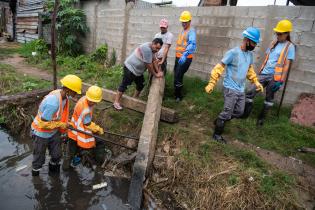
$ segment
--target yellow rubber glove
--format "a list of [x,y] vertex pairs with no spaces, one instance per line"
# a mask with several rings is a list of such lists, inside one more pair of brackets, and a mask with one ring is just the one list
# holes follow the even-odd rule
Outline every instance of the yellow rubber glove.
[[208,85],[205,87],[205,91],[210,94],[213,90],[217,82],[222,74],[224,70],[224,68],[221,64],[217,64],[212,70],[209,81]]
[[255,84],[256,86],[256,91],[261,91],[262,93],[264,89],[260,82],[258,80],[257,76],[253,67],[253,65],[250,65],[247,75],[247,79],[251,81],[251,83]]
[[85,128],[87,128],[94,133],[97,133],[101,135],[105,133],[104,132],[103,128],[102,128],[93,122],[92,121],[90,125]]
[[60,128],[62,129],[66,129],[67,127],[67,123],[59,121],[44,121],[40,120],[38,125],[40,128],[53,130],[54,129]]
[[103,135],[104,133],[104,129],[100,127],[100,130],[99,128],[98,134]]

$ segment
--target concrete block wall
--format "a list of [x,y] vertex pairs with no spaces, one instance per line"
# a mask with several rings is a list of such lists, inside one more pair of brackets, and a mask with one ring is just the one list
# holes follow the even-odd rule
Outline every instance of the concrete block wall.
[[[233,47],[240,45],[242,38],[242,31],[246,28],[250,26],[258,27],[261,31],[261,41],[255,50],[255,66],[257,71],[264,58],[264,54],[270,43],[275,37],[272,29],[278,21],[285,18],[291,20],[294,25],[294,30],[291,34],[292,41],[297,45],[296,59],[292,68],[285,99],[285,103],[290,104],[295,102],[300,93],[305,92],[315,92],[315,11],[315,7],[291,7],[277,6],[255,7],[199,7],[181,8],[171,7],[149,8],[133,8],[128,12],[124,7],[125,4],[123,0],[111,0],[103,2],[89,1],[92,3],[84,3],[84,7],[85,11],[89,12],[88,19],[91,30],[90,37],[86,40],[87,49],[91,50],[100,44],[105,42],[109,44],[109,47],[116,50],[118,57],[118,61],[122,63],[125,57],[129,55],[137,46],[143,43],[152,41],[155,34],[159,32],[159,21],[163,18],[168,18],[170,25],[169,29],[174,35],[173,45],[170,50],[168,59],[169,69],[173,69],[175,57],[175,45],[178,34],[181,30],[181,25],[178,19],[182,11],[189,10],[193,15],[192,26],[196,29],[197,35],[197,51],[189,71],[188,75],[196,76],[202,79],[208,79],[211,70],[215,64],[219,62],[226,51]],[[97,3],[98,5],[97,13],[93,13],[97,18],[91,14]],[[278,98],[282,94],[277,94]]]
[[[257,72],[264,59],[264,53],[268,47],[271,41],[275,38],[273,28],[280,19],[288,19],[292,21],[294,25],[294,30],[291,34],[292,41],[297,45],[296,59],[292,68],[285,98],[284,103],[293,105],[300,93],[304,92],[315,93],[315,28],[315,7],[295,7],[273,6],[267,6],[265,7],[206,7],[172,8],[136,9],[131,10],[129,18],[128,28],[127,51],[127,55],[138,45],[145,42],[151,41],[155,33],[159,32],[159,28],[158,24],[160,19],[165,17],[169,20],[170,24],[169,30],[174,34],[176,39],[181,29],[181,26],[178,20],[181,12],[188,9],[193,15],[192,26],[196,29],[197,35],[197,51],[189,71],[188,75],[196,76],[204,79],[208,79],[210,72],[214,65],[220,61],[225,52],[241,43],[243,30],[250,26],[258,27],[261,31],[261,42],[255,50],[255,65]],[[174,64],[175,46],[176,40],[174,40],[169,55],[169,68],[172,69]],[[279,101],[281,94],[277,93],[277,98]]]
[[89,52],[92,51],[101,45],[107,43],[109,47],[109,54],[114,49],[116,52],[117,62],[121,62],[122,49],[124,32],[125,12],[125,0],[95,1],[81,1],[80,6],[85,12],[87,16],[87,21],[90,31],[84,39],[85,50]]

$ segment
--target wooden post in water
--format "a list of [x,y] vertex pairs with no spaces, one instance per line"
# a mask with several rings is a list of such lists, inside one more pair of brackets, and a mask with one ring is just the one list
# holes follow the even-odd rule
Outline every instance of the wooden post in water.
[[60,0],[55,0],[55,3],[53,12],[52,17],[51,34],[51,56],[53,68],[53,88],[56,89],[57,89],[57,79],[56,54],[56,22],[58,10],[60,2]]
[[160,118],[165,84],[165,78],[157,78],[153,77],[151,85],[144,118],[139,141],[138,146],[137,154],[133,168],[133,170],[130,187],[129,186],[128,202],[131,206],[133,210],[138,210],[141,206],[143,185],[153,160],[154,156],[157,137],[158,131],[158,126]]

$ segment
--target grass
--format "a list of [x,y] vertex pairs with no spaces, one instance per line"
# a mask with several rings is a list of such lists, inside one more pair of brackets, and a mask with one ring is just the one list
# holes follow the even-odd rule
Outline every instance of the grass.
[[[185,99],[180,103],[176,103],[173,98],[172,75],[168,74],[166,78],[166,85],[163,105],[178,110],[180,117],[180,122],[176,124],[169,124],[160,121],[156,154],[168,158],[158,162],[161,166],[155,165],[155,171],[159,176],[168,178],[166,182],[158,183],[150,182],[148,187],[161,200],[160,193],[170,192],[174,198],[174,205],[181,206],[186,206],[190,209],[294,209],[301,207],[295,191],[298,185],[294,177],[275,169],[260,159],[253,152],[234,148],[229,145],[222,145],[210,140],[213,129],[213,121],[223,108],[223,97],[221,91],[215,90],[210,96],[204,92],[206,82],[196,78],[185,77],[184,84]],[[290,108],[283,108],[279,119],[274,117],[275,107],[271,112],[264,127],[258,129],[255,125],[255,120],[263,101],[263,97],[257,97],[255,104],[255,109],[249,119],[243,120],[233,120],[227,124],[225,132],[226,138],[231,140],[236,139],[278,152],[286,156],[290,155],[298,157],[310,164],[315,166],[315,156],[311,154],[299,154],[296,149],[303,146],[310,147],[315,147],[315,130],[290,123],[289,118]],[[58,57],[58,75],[63,76],[70,73],[78,75],[86,82],[115,90],[121,81],[122,71],[121,66],[106,68],[102,65],[92,61],[86,56],[80,56],[75,58],[69,57]],[[112,108],[104,109],[110,104],[103,102],[96,106],[93,116],[95,121],[109,131],[135,136],[139,135],[143,120],[143,114],[126,109],[121,112],[114,111]],[[50,60],[35,60],[31,58],[29,62],[49,71],[50,67]],[[169,145],[169,151],[165,153],[164,145]],[[132,94],[134,87],[130,87],[127,94]],[[147,96],[143,96],[144,101]]]
[[0,95],[9,95],[22,92],[30,91],[35,89],[39,89],[46,88],[49,86],[49,82],[47,82],[43,80],[37,79],[17,73],[15,69],[11,65],[3,64],[0,63]]
[[[241,141],[253,144],[263,148],[275,151],[286,156],[295,156],[312,165],[315,166],[315,154],[310,153],[302,154],[296,150],[302,147],[315,147],[315,129],[301,126],[291,123],[289,119],[291,109],[288,107],[283,107],[279,118],[275,117],[277,105],[270,111],[264,126],[260,128],[256,127],[256,118],[263,104],[263,96],[258,96],[255,100],[253,113],[247,120],[233,120],[227,123],[224,134],[226,138],[232,140],[237,139]],[[179,112],[180,120],[179,125],[187,127],[191,129],[200,129],[201,132],[209,136],[209,140],[213,130],[213,121],[224,107],[223,95],[220,90],[215,90],[210,96],[203,91],[207,83],[197,78],[189,77],[184,77],[184,88],[185,98],[181,103],[177,104],[173,98],[173,76],[169,74],[166,77],[166,85],[163,105],[176,110]],[[91,61],[90,56],[86,56],[82,55],[75,58],[64,56],[58,56],[57,61],[59,66],[58,75],[63,76],[70,73],[78,75],[86,82],[98,85],[102,87],[115,90],[118,86],[121,80],[123,70],[121,66],[114,66],[110,68],[106,68],[102,65],[96,62]],[[31,58],[28,62],[35,63],[42,68],[51,71],[50,60],[41,59],[40,62]],[[134,85],[127,90],[126,94],[131,95],[134,90]],[[146,95],[141,98],[146,101]],[[147,75],[145,77],[147,81]]]

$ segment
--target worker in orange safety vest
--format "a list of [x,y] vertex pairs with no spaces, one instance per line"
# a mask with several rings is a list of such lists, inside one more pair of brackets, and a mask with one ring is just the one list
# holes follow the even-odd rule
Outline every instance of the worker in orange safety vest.
[[177,102],[181,101],[183,97],[182,93],[183,85],[183,79],[184,75],[188,70],[192,62],[193,56],[195,52],[196,48],[196,34],[195,30],[191,26],[192,14],[188,11],[183,11],[181,14],[180,19],[179,19],[182,24],[183,29],[179,34],[176,44],[176,56],[174,70],[174,89],[175,99]]
[[61,133],[65,133],[67,126],[69,114],[69,98],[81,93],[82,82],[80,78],[74,75],[68,75],[63,78],[60,81],[62,85],[62,88],[53,91],[48,94],[42,101],[39,107],[38,112],[32,123],[31,127],[31,131],[33,142],[34,150],[33,148],[32,176],[38,176],[43,164],[45,163],[46,149],[49,148],[49,153],[51,157],[49,164],[49,172],[56,173],[60,172],[60,167],[59,163],[61,158]]
[[[102,100],[102,91],[100,87],[95,86],[91,86],[87,91],[85,96],[79,99],[74,109],[70,124],[74,128],[83,132],[92,134],[95,133],[102,135],[104,132],[103,128],[92,122],[92,118],[93,110],[94,106]],[[89,151],[93,151],[97,146],[95,138],[89,135],[73,130],[69,129],[68,132],[68,138],[69,136],[67,152],[68,151],[67,156],[64,161],[63,165],[63,169],[67,170],[70,165],[74,167],[73,160],[74,156],[84,150]]]

